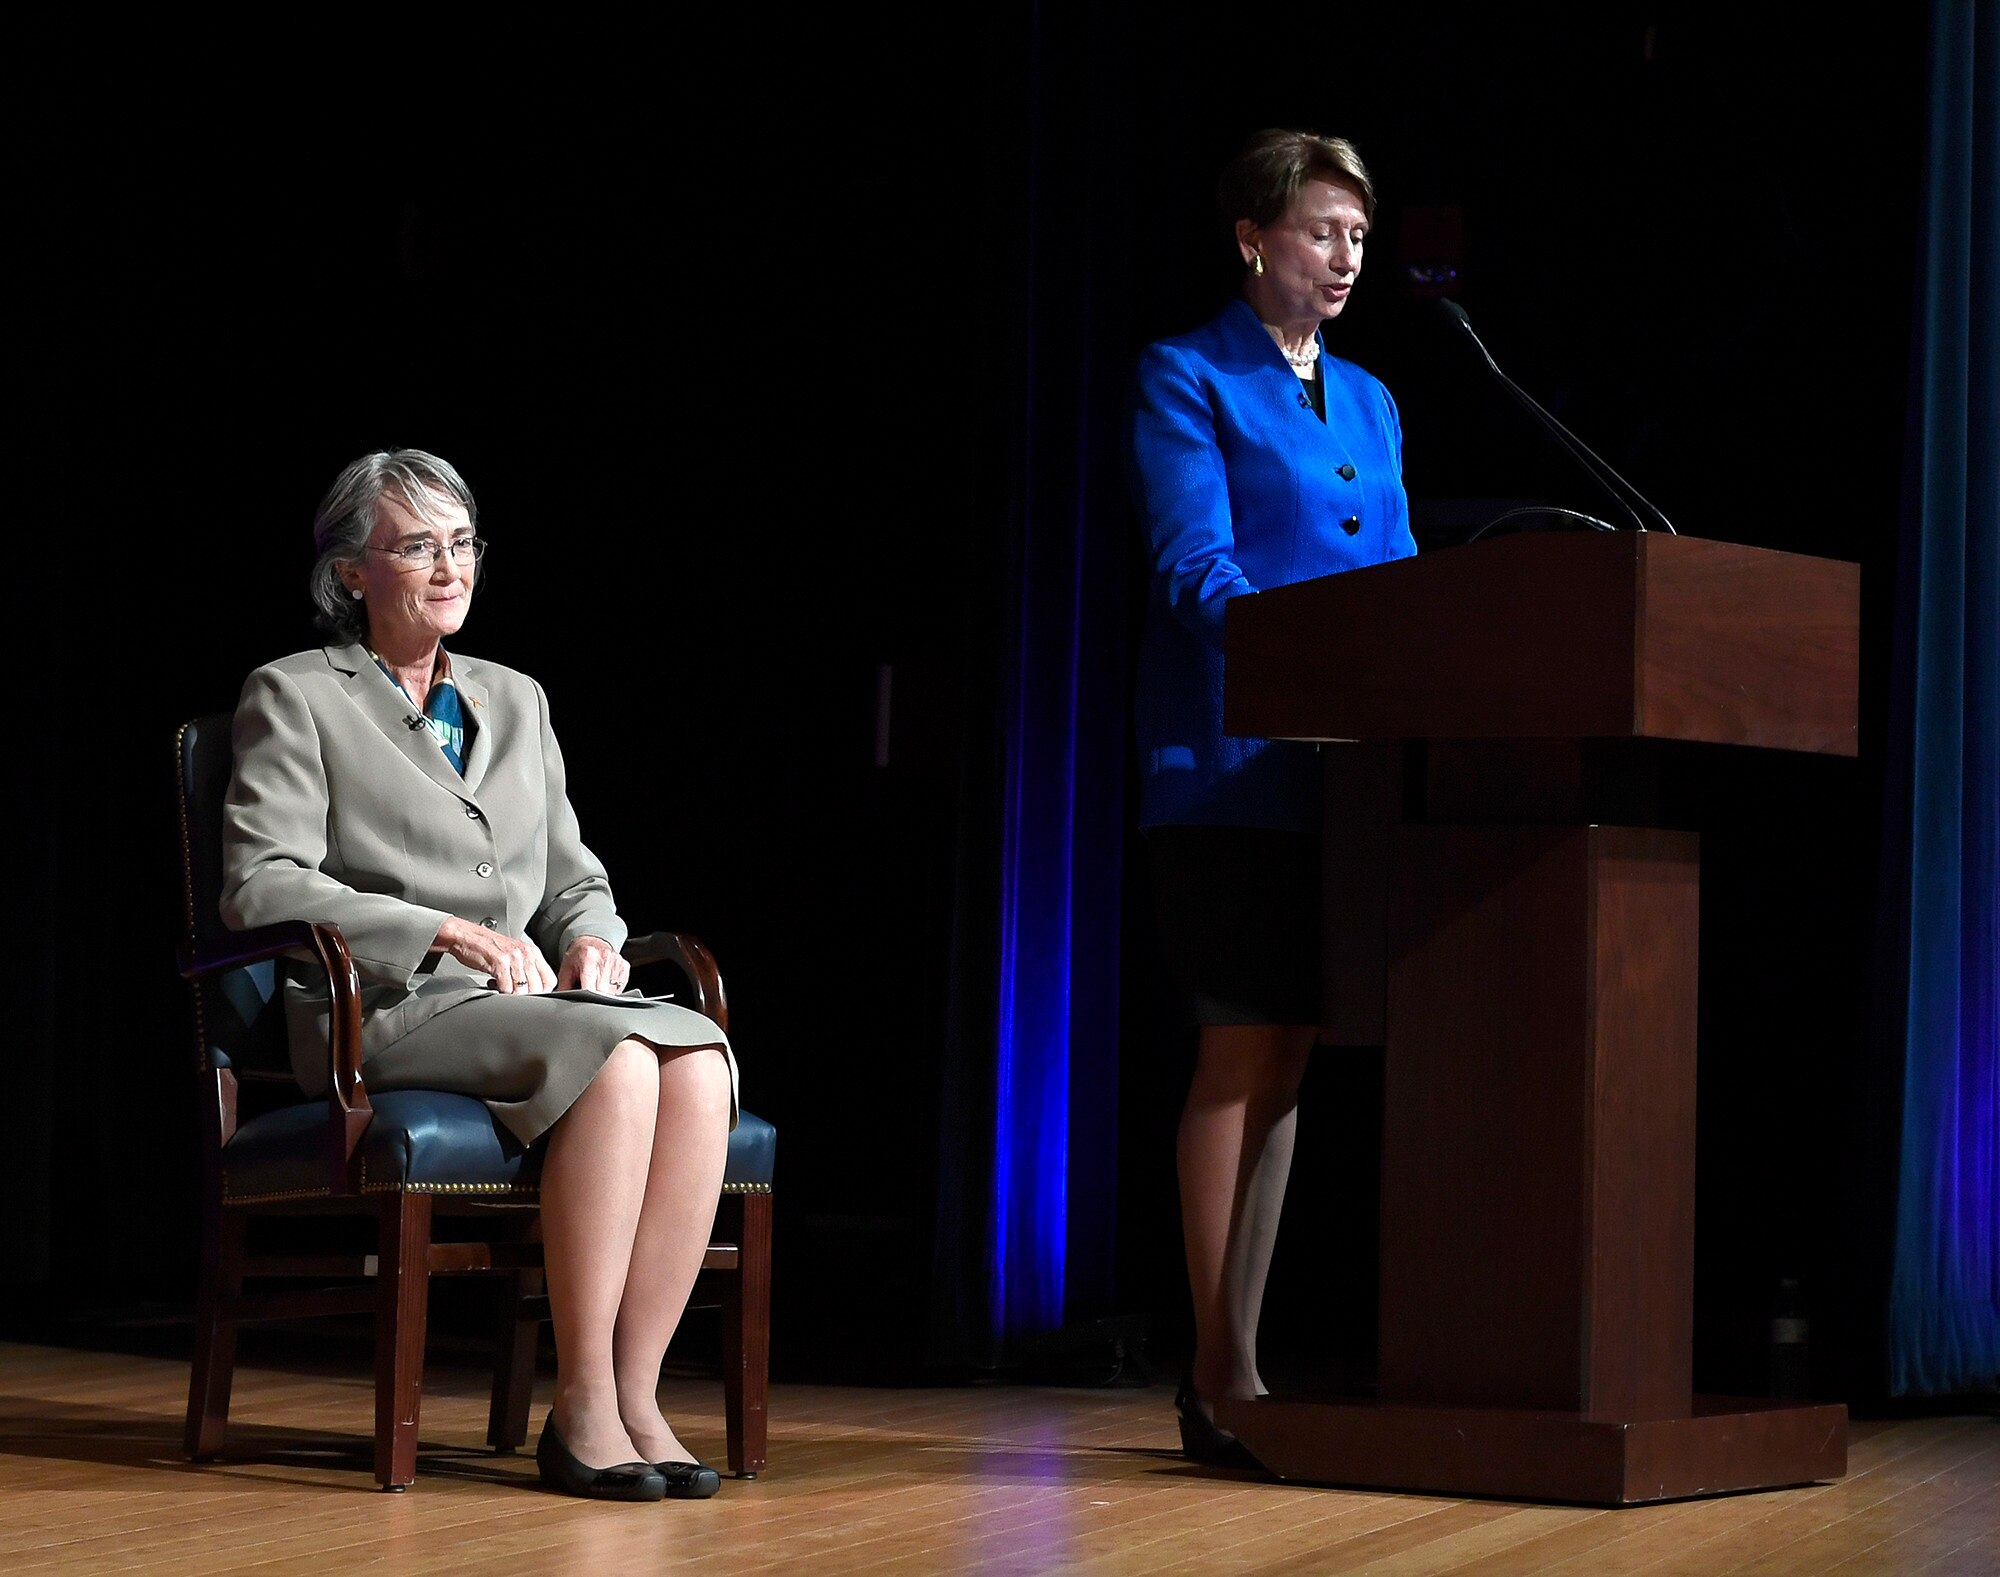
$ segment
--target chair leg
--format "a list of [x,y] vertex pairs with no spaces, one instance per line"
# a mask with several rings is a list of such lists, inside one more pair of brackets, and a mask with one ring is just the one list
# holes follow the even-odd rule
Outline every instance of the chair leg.
[[220,1453],[224,1439],[232,1385],[238,1323],[236,1313],[242,1290],[246,1221],[242,1212],[225,1210],[212,1194],[204,1204],[201,1264],[184,1443],[188,1456],[204,1461]]
[[543,1310],[541,1271],[523,1271],[509,1278],[503,1285],[503,1306],[495,1353],[494,1379],[489,1413],[488,1444],[497,1451],[511,1451],[523,1445],[527,1438]]
[[400,1192],[384,1198],[379,1219],[376,1334],[375,1473],[384,1489],[401,1489],[414,1482],[427,1318],[428,1264],[432,1225],[432,1197],[426,1193]]
[[728,1466],[741,1478],[754,1478],[766,1465],[772,1235],[772,1196],[768,1193],[740,1194],[739,1271],[725,1278],[721,1312]]

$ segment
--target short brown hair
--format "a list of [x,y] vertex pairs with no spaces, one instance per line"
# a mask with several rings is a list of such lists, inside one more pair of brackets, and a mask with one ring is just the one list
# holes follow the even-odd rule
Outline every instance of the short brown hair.
[[1365,214],[1372,222],[1375,203],[1372,183],[1356,149],[1347,140],[1306,131],[1271,128],[1254,134],[1223,172],[1218,185],[1218,204],[1224,225],[1233,232],[1236,224],[1245,218],[1261,229],[1275,223],[1287,211],[1302,185],[1311,178],[1335,181],[1358,189]]

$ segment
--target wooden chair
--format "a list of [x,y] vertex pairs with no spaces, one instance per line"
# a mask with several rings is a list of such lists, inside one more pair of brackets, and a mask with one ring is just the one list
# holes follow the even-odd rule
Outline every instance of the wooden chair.
[[[488,1443],[512,1451],[526,1441],[540,1325],[547,1315],[536,1210],[540,1150],[524,1150],[477,1099],[447,1092],[402,1090],[368,1094],[360,1070],[359,979],[337,926],[298,923],[233,934],[218,919],[223,808],[232,762],[229,715],[186,723],[177,737],[187,928],[179,966],[193,988],[198,1065],[203,1204],[202,1254],[185,1444],[194,1459],[211,1459],[223,1449],[238,1325],[245,1321],[370,1311],[375,1323],[375,1474],[383,1487],[400,1491],[414,1481],[430,1276],[481,1273],[503,1277],[508,1298],[496,1349]],[[728,1467],[745,1478],[765,1467],[774,1128],[745,1111],[731,1139],[716,1238],[707,1251],[695,1298],[721,1305]],[[289,1065],[277,959],[315,960],[333,984],[331,1075],[326,1097],[304,1102]],[[361,1218],[373,1224],[374,1253],[250,1254],[250,1222],[263,1216]],[[634,964],[671,963],[687,980],[686,1002],[727,1028],[727,1002],[712,954],[693,936],[664,932],[633,939],[624,951]],[[332,1289],[249,1291],[246,1282],[344,1280]],[[468,1217],[481,1229],[476,1236],[448,1236],[434,1227]]]

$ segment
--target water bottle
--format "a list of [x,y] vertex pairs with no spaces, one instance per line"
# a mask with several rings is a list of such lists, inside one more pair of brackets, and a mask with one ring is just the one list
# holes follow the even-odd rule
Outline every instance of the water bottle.
[[1809,1330],[1798,1278],[1789,1276],[1780,1278],[1770,1325],[1770,1394],[1776,1398],[1802,1400],[1809,1398]]

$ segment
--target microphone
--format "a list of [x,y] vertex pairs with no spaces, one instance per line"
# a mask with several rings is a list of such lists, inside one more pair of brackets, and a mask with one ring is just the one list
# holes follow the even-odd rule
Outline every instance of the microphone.
[[1659,529],[1678,535],[1670,521],[1658,508],[1503,372],[1472,328],[1464,309],[1448,297],[1439,297],[1438,307],[1470,340],[1498,382],[1550,432],[1562,446],[1606,490],[1632,520],[1634,528],[1644,533],[1649,529],[1640,513],[1641,509],[1656,522]]
[[404,726],[414,732],[420,730],[425,727],[425,721],[421,716],[412,715],[403,719]]

